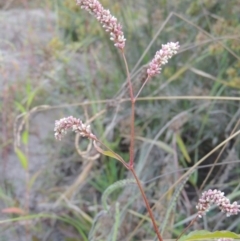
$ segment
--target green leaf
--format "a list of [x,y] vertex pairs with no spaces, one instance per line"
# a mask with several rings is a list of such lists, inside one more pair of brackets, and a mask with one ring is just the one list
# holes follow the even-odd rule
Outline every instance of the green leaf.
[[121,160],[121,158],[119,158],[119,155],[111,151],[102,151],[102,154],[106,156],[108,156],[114,158],[118,160]]
[[96,143],[97,142],[93,142],[94,146],[98,152],[106,156],[108,156],[116,159],[123,163],[123,165],[126,165],[125,161],[123,160],[121,156],[120,156],[116,153],[111,150],[106,150],[106,151],[99,147]]
[[198,172],[196,171],[193,173],[192,174],[189,178],[190,183],[195,187],[196,187],[198,178]]
[[28,162],[27,158],[23,152],[18,148],[16,148],[15,151],[22,166],[24,170],[27,170],[28,166]]
[[25,145],[28,143],[29,135],[28,131],[24,130],[21,137],[22,141]]
[[158,146],[163,150],[171,154],[175,153],[174,152],[173,148],[170,147],[170,146],[163,142],[158,140],[156,143],[157,147]]
[[[153,144],[157,146],[163,150],[171,154],[174,154],[174,149],[170,147],[170,146],[163,142],[159,140],[157,141],[150,140],[147,138],[142,137],[138,136],[135,136],[135,139],[138,140],[144,141],[145,143],[149,143]],[[129,136],[126,135],[122,135],[127,137]]]
[[200,230],[198,231],[194,231],[188,234],[188,235],[183,236],[178,240],[181,241],[191,241],[196,240],[213,239],[226,238],[239,239],[240,237],[240,235],[237,234],[233,232],[227,231],[221,231],[211,232],[204,230]]
[[25,107],[20,103],[15,101],[15,105],[18,110],[22,113],[25,113],[26,111]]
[[191,159],[189,155],[186,147],[181,137],[177,132],[176,134],[176,139],[178,146],[184,157],[187,161],[189,163],[191,163]]
[[33,100],[36,95],[37,91],[35,91],[31,92],[28,96],[27,103],[27,109],[29,109],[30,105],[31,105]]

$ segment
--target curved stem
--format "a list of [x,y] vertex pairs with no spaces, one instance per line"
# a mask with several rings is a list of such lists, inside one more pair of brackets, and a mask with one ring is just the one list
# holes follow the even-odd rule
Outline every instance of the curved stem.
[[147,210],[152,221],[153,226],[159,241],[163,241],[163,240],[160,234],[157,226],[151,209],[149,204],[145,193],[143,189],[142,185],[133,168],[130,168],[130,170],[132,173],[136,181],[141,193],[145,203]]

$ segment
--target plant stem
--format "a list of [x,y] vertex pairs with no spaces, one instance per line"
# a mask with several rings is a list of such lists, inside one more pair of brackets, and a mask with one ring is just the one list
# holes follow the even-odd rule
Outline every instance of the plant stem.
[[153,226],[159,241],[163,241],[163,240],[160,234],[157,226],[151,209],[149,204],[145,193],[143,189],[142,185],[133,168],[128,169],[131,171],[137,183],[138,187],[139,188],[145,203],[147,210],[152,221]]
[[176,240],[177,241],[179,240],[181,236],[185,233],[188,228],[192,226],[195,221],[197,220],[198,216],[196,216],[190,223],[181,233]]
[[135,101],[132,101],[131,104],[131,134],[130,149],[130,157],[129,166],[132,167],[133,167],[134,163],[134,142],[135,130],[134,126],[135,120]]
[[135,101],[137,99],[145,85],[149,80],[151,78],[148,76],[144,82],[140,89],[135,97]]
[[124,62],[126,70],[127,75],[127,79],[129,91],[130,97],[132,102],[134,99],[133,89],[132,85],[130,75],[128,66],[126,58],[123,50],[121,51]]
[[146,80],[144,84],[140,89],[135,99],[134,96],[133,89],[129,71],[127,61],[123,50],[122,49],[122,54],[127,74],[127,79],[130,96],[131,102],[131,130],[130,147],[130,151],[129,164],[127,168],[131,171],[136,181],[143,198],[150,217],[152,221],[153,226],[159,241],[163,241],[163,240],[160,234],[157,226],[151,209],[144,191],[140,181],[135,172],[134,167],[134,145],[135,129],[134,125],[135,119],[135,102],[142,89],[148,80],[149,76]]
[[132,84],[131,81],[129,70],[126,58],[124,53],[122,50],[122,54],[125,65],[127,76],[128,85],[131,101],[131,132],[130,137],[131,135],[130,142],[130,149],[129,162],[129,166],[132,167],[133,167],[134,163],[134,141],[135,131],[134,127],[135,117],[135,101]]

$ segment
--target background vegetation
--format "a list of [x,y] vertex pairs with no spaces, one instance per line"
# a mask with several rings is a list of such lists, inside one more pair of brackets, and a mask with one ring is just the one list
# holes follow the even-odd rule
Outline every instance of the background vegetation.
[[[119,100],[129,97],[125,87],[126,76],[123,63],[119,53],[95,19],[77,7],[74,0],[23,1],[0,1],[0,26],[1,64],[0,69],[1,107],[1,182],[0,186],[1,230],[0,240],[72,240],[113,240],[114,229],[118,230],[117,240],[141,240],[154,237],[153,230],[137,188],[134,184],[124,185],[106,197],[108,206],[105,211],[101,198],[105,190],[116,181],[132,177],[115,159],[98,155],[92,150],[87,154],[83,152],[89,143],[80,140],[75,146],[75,136],[70,134],[61,142],[54,140],[53,128],[55,120],[70,115],[92,121],[93,130],[108,146],[127,160],[129,144],[130,104]],[[239,200],[240,193],[239,178],[239,136],[233,139],[214,152],[183,182],[170,192],[169,188],[189,169],[239,128],[240,44],[240,0],[210,0],[157,0],[119,1],[101,0],[103,6],[110,9],[122,24],[127,41],[126,53],[136,92],[145,79],[145,67],[162,44],[172,41],[179,41],[181,48],[178,55],[172,59],[159,76],[149,82],[141,95],[149,98],[136,103],[136,170],[144,185],[157,221],[164,231],[163,238],[173,238],[178,236],[196,212],[195,206],[202,190],[216,188],[226,192],[231,200]],[[204,228],[209,230],[228,229],[239,233],[239,217],[227,218],[213,209],[205,218],[194,225],[194,230]],[[111,103],[102,101],[111,99]]]

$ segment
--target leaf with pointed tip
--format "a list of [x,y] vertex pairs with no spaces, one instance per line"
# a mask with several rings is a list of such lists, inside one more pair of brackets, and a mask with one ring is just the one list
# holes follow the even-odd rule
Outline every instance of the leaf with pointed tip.
[[15,102],[15,105],[18,110],[22,113],[25,113],[26,111],[25,107],[20,103],[19,102]]
[[206,230],[200,230],[198,231],[194,231],[188,234],[188,235],[183,236],[178,240],[181,241],[189,241],[200,240],[213,239],[226,238],[239,239],[240,237],[240,235],[237,234],[233,232],[227,231],[222,231],[210,232]]
[[15,148],[15,151],[21,164],[25,171],[26,169],[27,171],[28,165],[28,160],[26,156],[19,148]]
[[110,150],[108,150],[106,151],[101,148],[97,145],[95,141],[93,142],[94,146],[98,152],[106,156],[108,156],[116,159],[123,163],[124,165],[126,164],[124,160],[123,160],[121,156],[120,156],[116,153]]
[[182,139],[180,135],[181,134],[176,133],[176,139],[178,146],[184,157],[188,163],[191,163],[191,159],[189,155],[186,147],[183,140]]
[[29,138],[29,132],[26,130],[24,130],[21,137],[22,141],[24,145],[27,145]]

